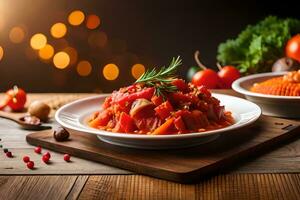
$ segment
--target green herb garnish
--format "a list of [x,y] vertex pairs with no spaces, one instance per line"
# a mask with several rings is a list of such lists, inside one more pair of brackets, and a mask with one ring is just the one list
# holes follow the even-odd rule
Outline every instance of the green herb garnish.
[[181,61],[180,56],[176,57],[178,58],[173,58],[169,66],[167,67],[163,66],[159,71],[155,67],[151,70],[147,70],[140,78],[136,80],[136,83],[142,83],[146,85],[147,86],[154,87],[155,89],[155,94],[158,96],[163,96],[165,99],[165,93],[168,93],[173,92],[177,90],[177,87],[171,84],[172,82],[176,77],[176,73],[178,66],[182,65],[182,59]]
[[218,61],[222,63],[222,65],[235,65],[242,73],[247,74],[265,72],[270,71],[273,64],[276,60],[284,56],[284,47],[288,39],[290,39],[292,35],[300,32],[300,20],[288,18],[289,19],[282,19],[272,16],[270,16],[265,19],[259,22],[255,25],[250,25],[244,30],[234,39],[230,39],[225,42],[220,44],[218,48],[218,53],[217,57]]

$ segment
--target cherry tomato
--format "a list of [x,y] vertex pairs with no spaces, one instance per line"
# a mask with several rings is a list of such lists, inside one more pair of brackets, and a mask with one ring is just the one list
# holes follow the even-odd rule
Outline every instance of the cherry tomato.
[[238,69],[232,66],[225,66],[218,72],[218,76],[220,77],[223,87],[223,88],[228,89],[232,88],[231,87],[231,85],[236,79],[240,78],[240,73]]
[[199,71],[194,75],[192,79],[192,83],[197,86],[201,86],[201,85],[205,86],[209,89],[213,89],[217,87],[220,81],[220,80],[217,73],[214,70],[210,69],[204,69],[206,70]]
[[27,99],[25,91],[20,88],[19,88],[15,86],[14,88],[7,91],[6,94],[6,98],[7,106],[8,106],[14,111],[20,111],[24,109],[24,106],[26,102],[26,98]]
[[286,49],[286,54],[287,56],[296,60],[300,62],[300,34],[298,34],[294,36],[287,42]]

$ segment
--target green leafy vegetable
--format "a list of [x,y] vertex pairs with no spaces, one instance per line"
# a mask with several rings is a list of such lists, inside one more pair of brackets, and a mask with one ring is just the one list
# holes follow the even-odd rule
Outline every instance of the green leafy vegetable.
[[182,59],[181,61],[180,56],[176,57],[178,58],[173,58],[169,66],[167,67],[163,66],[159,71],[155,68],[151,70],[147,70],[140,78],[136,80],[136,83],[142,83],[146,85],[147,86],[154,87],[156,95],[165,97],[164,96],[164,92],[173,92],[177,90],[177,87],[171,84],[172,82],[176,77],[176,73],[178,66],[182,65]]
[[300,32],[300,20],[294,19],[280,19],[273,16],[269,16],[255,25],[249,25],[245,30],[240,33],[236,39],[230,39],[225,42],[219,45],[218,50],[217,60],[224,65],[235,65],[241,72],[246,74],[253,73],[265,72],[270,71],[273,63],[279,58],[284,56],[284,47],[288,39],[293,35]]

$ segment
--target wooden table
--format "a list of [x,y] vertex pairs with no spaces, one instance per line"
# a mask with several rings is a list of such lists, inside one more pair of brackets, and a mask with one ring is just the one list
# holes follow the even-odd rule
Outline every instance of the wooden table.
[[[18,129],[15,124],[4,119],[0,119],[0,144],[5,148],[9,148],[16,157],[7,159],[3,153],[0,154],[0,199],[86,199],[231,199],[300,199],[300,142],[299,137],[266,152],[260,156],[250,158],[236,166],[223,170],[217,175],[199,180],[199,184],[185,185],[139,175],[133,173],[128,171],[85,160],[78,158],[73,158],[71,163],[64,162],[62,158],[62,154],[51,152],[53,162],[49,165],[42,164],[41,156],[33,153],[33,147],[29,145],[25,142],[25,135],[31,132]],[[43,100],[49,104],[55,109],[67,102],[80,98],[93,95],[94,94],[29,94],[29,101],[37,99]],[[23,155],[28,155],[36,162],[37,170],[28,170],[22,160]],[[223,93],[228,93],[232,94],[232,91],[217,91]],[[51,125],[55,126],[55,122],[51,122]]]

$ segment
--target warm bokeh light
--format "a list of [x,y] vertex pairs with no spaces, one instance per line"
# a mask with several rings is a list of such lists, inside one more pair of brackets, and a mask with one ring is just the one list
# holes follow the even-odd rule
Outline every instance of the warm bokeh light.
[[117,78],[119,74],[119,69],[117,65],[110,63],[111,64],[107,64],[103,69],[103,73],[104,77],[108,80],[113,80],[117,79]]
[[67,53],[69,55],[70,59],[70,64],[68,65],[73,65],[77,62],[78,56],[77,50],[75,48],[71,47],[68,47],[63,50],[63,51]]
[[92,65],[87,61],[83,60],[85,61],[80,61],[77,66],[77,73],[81,76],[87,76],[91,73],[92,69]]
[[66,52],[61,51],[57,53],[56,53],[53,58],[53,62],[55,66],[56,67],[60,69],[64,69],[65,68],[69,65],[70,61],[70,57],[69,56]]
[[100,24],[100,18],[96,15],[89,15],[88,17],[87,15],[86,26],[87,28],[92,29],[96,29]]
[[4,53],[4,51],[2,47],[0,45],[0,62],[2,60]]
[[132,66],[131,70],[132,76],[136,79],[137,79],[145,72],[145,68],[144,65],[140,64],[136,64]]
[[10,30],[9,34],[9,38],[11,42],[16,43],[20,43],[24,40],[25,34],[25,32],[21,27],[17,26],[15,27],[14,27]]
[[57,23],[52,26],[50,31],[52,36],[55,38],[61,38],[65,36],[67,32],[67,28],[65,24],[63,23]]
[[98,47],[102,48],[107,44],[108,38],[106,33],[101,31],[97,32],[93,32],[89,35],[88,40],[89,45],[92,47]]
[[85,18],[85,16],[83,12],[79,10],[74,10],[76,11],[71,12],[69,16],[68,15],[68,20],[71,25],[76,26],[80,25],[84,20]]
[[49,44],[46,45],[46,46],[39,50],[39,57],[42,59],[47,60],[49,59],[53,56],[54,52],[54,48]]
[[40,33],[38,33],[36,34],[31,37],[30,44],[32,48],[38,50],[44,47],[45,47],[45,46],[47,43],[47,39],[45,35]]

